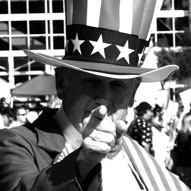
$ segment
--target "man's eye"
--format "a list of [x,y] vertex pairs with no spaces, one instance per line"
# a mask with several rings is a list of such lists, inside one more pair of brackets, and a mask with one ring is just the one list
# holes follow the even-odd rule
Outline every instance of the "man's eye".
[[126,89],[126,85],[124,83],[120,82],[113,82],[111,85],[113,89],[118,90],[125,90]]

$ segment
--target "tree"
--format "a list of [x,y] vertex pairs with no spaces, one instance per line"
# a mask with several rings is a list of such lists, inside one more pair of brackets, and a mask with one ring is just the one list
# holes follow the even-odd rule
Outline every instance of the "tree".
[[189,30],[185,30],[185,31],[181,36],[182,40],[181,41],[181,48],[174,49],[162,47],[160,51],[156,52],[155,53],[158,58],[158,67],[166,66],[167,65],[174,64],[179,66],[179,70],[170,78],[178,83],[183,83],[190,87],[191,87],[191,31]]

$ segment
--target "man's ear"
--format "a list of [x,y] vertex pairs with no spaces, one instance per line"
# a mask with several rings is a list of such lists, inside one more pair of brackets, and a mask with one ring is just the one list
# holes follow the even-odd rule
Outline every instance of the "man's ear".
[[56,82],[55,80],[56,85],[57,95],[60,99],[64,99],[65,94],[68,82],[67,76],[68,77],[67,69],[63,68],[56,68],[55,71],[55,78]]
[[138,78],[134,79],[135,81],[134,80],[134,85],[132,89],[131,95],[129,103],[129,107],[132,107],[134,103],[134,98],[137,90],[142,80],[140,79],[142,78]]

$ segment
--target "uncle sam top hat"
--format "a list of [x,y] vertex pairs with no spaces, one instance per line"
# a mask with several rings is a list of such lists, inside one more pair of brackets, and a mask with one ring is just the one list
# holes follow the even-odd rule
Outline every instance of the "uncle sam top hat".
[[158,69],[142,68],[139,65],[139,59],[148,43],[149,32],[152,21],[156,14],[160,9],[163,0],[65,0],[66,24],[66,35],[67,41],[65,49],[65,57],[61,60],[47,55],[35,53],[24,49],[24,51],[30,58],[44,64],[61,67],[66,67],[100,76],[119,79],[127,79],[140,77],[145,82],[153,82],[163,80],[176,71],[178,67],[174,65],[169,65]]

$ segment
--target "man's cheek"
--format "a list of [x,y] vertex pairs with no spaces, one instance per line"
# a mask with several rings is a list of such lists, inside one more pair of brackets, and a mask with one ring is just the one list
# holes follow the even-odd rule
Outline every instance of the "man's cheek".
[[116,111],[119,110],[123,110],[124,108],[124,110],[128,108],[129,103],[129,99],[128,98],[125,98],[121,99],[117,99],[113,102],[114,104],[115,109]]

